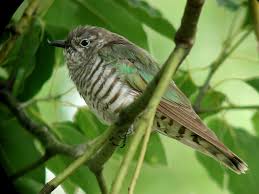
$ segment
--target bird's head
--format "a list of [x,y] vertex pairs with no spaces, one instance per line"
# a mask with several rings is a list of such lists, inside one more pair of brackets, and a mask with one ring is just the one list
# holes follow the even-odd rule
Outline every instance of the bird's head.
[[71,31],[68,36],[67,39],[63,40],[57,40],[49,41],[49,44],[53,46],[60,47],[64,48],[64,54],[66,59],[69,66],[76,66],[84,64],[88,64],[87,63],[91,58],[95,56],[99,49],[100,49],[106,44],[110,41],[113,33],[110,32],[102,28],[91,26],[79,26]]

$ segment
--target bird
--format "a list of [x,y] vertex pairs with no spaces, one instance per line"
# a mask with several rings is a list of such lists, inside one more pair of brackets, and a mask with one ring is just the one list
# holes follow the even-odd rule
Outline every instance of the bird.
[[[87,26],[79,26],[71,30],[66,39],[49,41],[49,45],[63,48],[64,57],[65,57],[70,77],[74,83],[78,91],[92,112],[101,120],[109,125],[117,120],[121,111],[133,102],[144,92],[147,85],[157,73],[160,69],[159,65],[151,55],[145,50],[118,34],[101,27],[85,25]],[[169,85],[158,106],[156,112],[153,127],[154,130],[178,141],[214,159],[238,174],[245,173],[248,169],[248,165],[221,142],[214,132],[206,126],[198,115],[194,110],[189,100],[185,95],[172,80]]]

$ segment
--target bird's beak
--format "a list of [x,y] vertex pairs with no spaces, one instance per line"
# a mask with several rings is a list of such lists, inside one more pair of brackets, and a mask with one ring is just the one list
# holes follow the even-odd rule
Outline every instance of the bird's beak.
[[48,44],[51,46],[59,47],[64,48],[68,45],[67,44],[65,40],[54,40],[52,41],[48,40]]

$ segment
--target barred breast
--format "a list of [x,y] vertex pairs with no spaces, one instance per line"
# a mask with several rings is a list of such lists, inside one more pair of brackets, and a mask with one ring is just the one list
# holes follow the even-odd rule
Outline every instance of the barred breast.
[[122,81],[115,68],[110,64],[106,62],[101,58],[97,57],[92,64],[88,64],[84,71],[79,71],[77,75],[72,76],[72,78],[75,83],[77,87],[79,92],[93,112],[102,120],[108,124],[110,124],[116,120],[120,111],[134,101],[137,95],[137,93]]

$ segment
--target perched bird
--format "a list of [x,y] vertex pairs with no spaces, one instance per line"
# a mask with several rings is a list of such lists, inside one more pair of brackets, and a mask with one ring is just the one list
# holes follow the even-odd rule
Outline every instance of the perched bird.
[[[159,66],[151,56],[144,50],[118,34],[109,31],[103,28],[92,26],[79,26],[70,32],[66,40],[56,40],[49,42],[50,45],[64,48],[64,53],[71,78],[75,84],[79,92],[93,112],[102,120],[108,124],[110,124],[116,120],[121,110],[133,102],[145,89],[148,84],[159,70]],[[225,146],[217,137],[201,120],[192,107],[190,102],[187,98],[178,88],[172,80],[157,109],[153,128],[159,132],[165,135],[175,139],[217,160],[238,174],[243,173],[248,169],[247,164]]]

